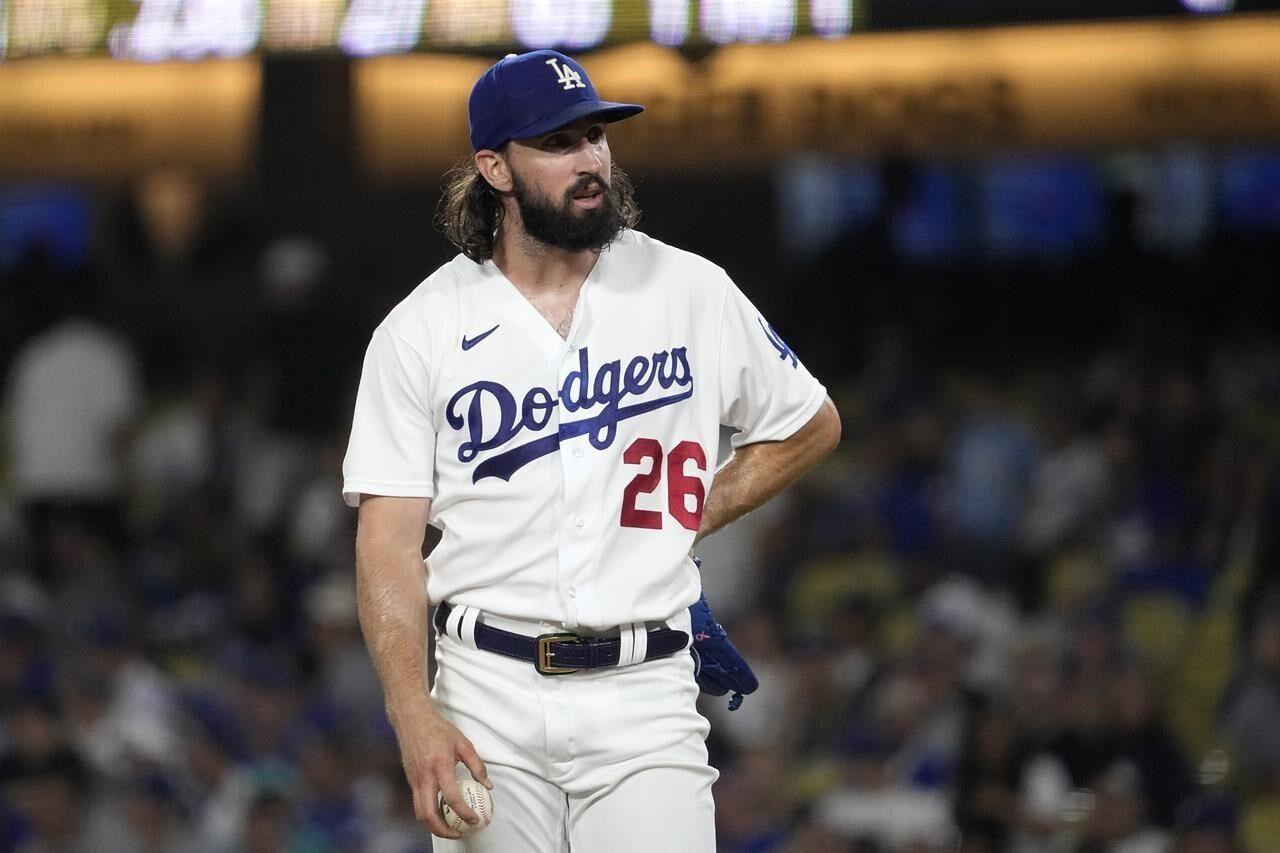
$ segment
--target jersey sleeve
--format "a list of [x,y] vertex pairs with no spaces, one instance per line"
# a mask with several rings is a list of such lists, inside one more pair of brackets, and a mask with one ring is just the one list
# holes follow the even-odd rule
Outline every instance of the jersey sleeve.
[[809,372],[795,354],[743,293],[730,280],[723,306],[719,357],[720,369],[721,423],[739,430],[731,440],[734,448],[757,442],[784,440],[803,427],[818,410],[826,396],[826,389]]
[[349,506],[358,506],[361,494],[430,498],[435,496],[434,465],[436,434],[430,403],[428,365],[423,355],[396,333],[385,326],[375,331],[365,356],[354,412],[352,428],[343,468],[343,497]]

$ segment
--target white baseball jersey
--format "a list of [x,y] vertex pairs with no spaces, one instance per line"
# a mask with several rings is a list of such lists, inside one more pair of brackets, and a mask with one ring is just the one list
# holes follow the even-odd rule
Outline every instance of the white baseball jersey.
[[790,437],[818,411],[826,391],[721,269],[706,260],[629,230],[604,251],[582,286],[568,339],[563,339],[491,261],[478,264],[460,255],[434,273],[393,310],[375,332],[366,355],[344,467],[344,498],[355,507],[363,494],[432,498],[430,521],[443,535],[429,562],[428,597],[515,618],[556,622],[600,630],[628,622],[665,620],[697,600],[700,581],[689,556],[713,473],[721,423],[738,429],[733,446]]

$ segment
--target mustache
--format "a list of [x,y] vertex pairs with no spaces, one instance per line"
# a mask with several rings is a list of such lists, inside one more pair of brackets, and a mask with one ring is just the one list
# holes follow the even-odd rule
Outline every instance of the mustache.
[[577,195],[586,193],[595,190],[605,193],[610,192],[610,184],[597,174],[583,174],[566,192],[567,197],[571,199]]

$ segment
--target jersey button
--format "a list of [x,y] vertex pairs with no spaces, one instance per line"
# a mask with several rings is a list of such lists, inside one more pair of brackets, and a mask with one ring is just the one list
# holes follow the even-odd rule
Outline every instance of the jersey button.
[[569,587],[567,591],[569,596],[572,598],[576,598],[578,593],[576,587]]
[[580,447],[576,447],[573,452],[573,456],[577,458],[582,458],[584,455],[584,450]]
[[577,517],[574,521],[574,525],[579,528],[583,528],[585,525],[585,520],[581,517]]

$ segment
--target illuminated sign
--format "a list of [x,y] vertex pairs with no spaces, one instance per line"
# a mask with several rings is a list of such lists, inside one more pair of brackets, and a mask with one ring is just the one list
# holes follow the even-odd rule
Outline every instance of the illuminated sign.
[[[644,116],[610,131],[611,147],[620,162],[646,172],[764,168],[799,150],[861,156],[1140,146],[1167,140],[1274,142],[1280,135],[1280,18],[1228,18],[967,31],[866,34],[839,42],[810,36],[779,45],[729,45],[696,62],[647,40],[595,52],[587,62],[594,82],[610,98],[647,105]],[[217,176],[248,175],[255,160],[261,113],[262,63],[249,59],[156,65],[89,58],[72,61],[39,58],[0,67],[0,178],[77,175],[118,181],[157,167],[173,166]],[[418,53],[361,60],[351,71],[353,142],[364,173],[382,180],[437,179],[442,170],[469,152],[466,96],[489,56]],[[340,37],[341,20],[313,2],[308,27]],[[270,12],[262,21],[264,40],[273,29]],[[429,0],[425,15],[433,19],[439,0]]]
[[554,47],[574,51],[645,41],[670,46],[779,42],[806,35],[834,38],[868,30],[1170,15],[1184,16],[1280,9],[1280,0],[1060,0],[1047,4],[1019,0],[749,0],[0,0],[0,60],[51,54],[104,54],[139,61],[241,56],[254,51],[278,52],[341,51],[357,57],[416,51],[497,51]]
[[152,61],[170,59],[198,59],[210,56],[225,57],[242,56],[255,48],[260,38],[262,10],[257,0],[139,0],[139,12],[132,21],[117,23],[110,28],[107,41],[111,52],[115,57]]
[[[645,171],[758,169],[796,151],[820,151],[842,157],[1146,145],[1164,140],[1245,141],[1280,139],[1280,19],[1229,19],[1011,28],[980,32],[873,33],[840,43],[810,37],[779,45],[733,45],[695,64],[653,44],[627,45],[592,55],[588,65],[594,83],[610,98],[647,105],[643,116],[610,131],[611,147],[620,163]],[[486,58],[419,55],[381,58],[360,64],[352,72],[357,148],[366,173],[388,181],[435,175],[469,151],[466,100],[472,82],[488,63]]]
[[0,180],[38,175],[107,177],[118,181],[155,168],[178,167],[210,175],[242,176],[251,165],[256,152],[261,86],[261,63],[250,60],[153,65],[123,64],[100,57],[74,61],[42,60],[8,64],[0,73]]

